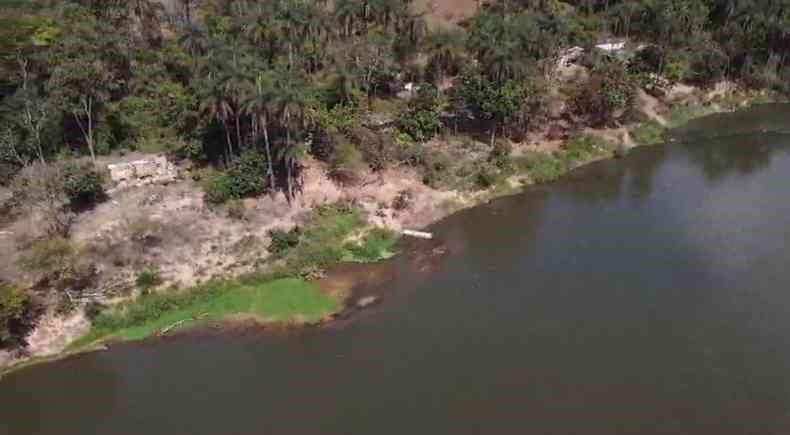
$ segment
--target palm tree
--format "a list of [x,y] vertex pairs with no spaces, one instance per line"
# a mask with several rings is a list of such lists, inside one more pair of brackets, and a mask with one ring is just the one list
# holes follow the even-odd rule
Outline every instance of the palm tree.
[[233,148],[228,125],[228,121],[232,115],[233,109],[230,100],[223,87],[210,80],[203,88],[208,90],[201,97],[200,109],[203,114],[210,119],[213,119],[220,123],[224,131],[226,140],[225,159],[226,166],[232,161]]
[[253,128],[253,142],[257,143],[260,135],[262,132],[264,143],[265,151],[267,159],[269,180],[271,189],[274,189],[276,185],[274,175],[270,142],[268,130],[269,117],[271,109],[272,95],[272,81],[270,75],[259,72],[255,79],[253,86],[253,90],[243,103],[243,108],[246,113],[251,116]]
[[340,25],[342,30],[342,35],[349,38],[355,31],[355,27],[358,17],[364,8],[362,2],[359,0],[337,0],[335,3],[334,12],[334,16]]
[[278,156],[285,166],[286,172],[286,196],[289,202],[294,198],[293,180],[299,169],[299,159],[302,155],[299,147],[293,149],[292,132],[296,127],[303,127],[305,119],[304,115],[307,102],[307,84],[305,80],[291,71],[278,69],[275,76],[277,85],[274,89],[273,102],[278,114],[279,122],[286,134],[284,148],[280,149]]
[[198,59],[208,51],[210,42],[206,34],[199,26],[190,24],[186,29],[180,40],[181,45],[189,52],[193,59],[193,74],[198,68]]
[[464,31],[459,28],[442,28],[428,34],[423,49],[428,57],[428,64],[434,73],[434,82],[440,83],[449,74],[451,75],[456,73],[460,70],[465,52],[464,42],[466,38]]

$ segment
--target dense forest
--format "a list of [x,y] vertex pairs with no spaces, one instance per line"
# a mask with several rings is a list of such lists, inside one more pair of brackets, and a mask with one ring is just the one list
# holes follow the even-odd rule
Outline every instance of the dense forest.
[[[276,191],[292,201],[302,188],[302,162],[308,156],[326,162],[336,180],[351,181],[359,167],[375,171],[398,164],[423,165],[427,183],[436,164],[420,145],[444,129],[467,125],[495,150],[503,137],[516,142],[545,117],[545,103],[558,60],[570,47],[583,47],[591,78],[584,85],[562,90],[572,99],[575,120],[593,126],[616,124],[631,108],[637,88],[657,89],[669,83],[682,82],[704,87],[727,79],[749,88],[790,91],[790,0],[494,0],[482,2],[469,18],[454,22],[435,16],[426,5],[410,0],[108,0],[1,0],[0,5],[0,185],[11,186],[16,201],[33,200],[59,206],[61,196],[76,210],[102,198],[102,176],[97,165],[77,163],[126,152],[165,153],[217,170],[203,182],[207,202],[216,203]],[[637,47],[626,57],[597,52],[590,48],[618,37]],[[0,315],[12,319],[25,299],[9,289]],[[66,236],[69,223],[52,211],[51,233]],[[406,89],[413,94],[408,100],[396,97]],[[0,327],[0,342],[8,330]],[[388,114],[377,122],[376,113]]]

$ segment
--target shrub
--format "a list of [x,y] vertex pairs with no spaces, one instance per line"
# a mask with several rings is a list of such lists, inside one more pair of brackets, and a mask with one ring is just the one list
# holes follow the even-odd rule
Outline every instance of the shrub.
[[443,152],[438,150],[431,150],[424,152],[420,159],[423,170],[423,183],[434,188],[439,186],[446,177],[452,162],[450,156]]
[[0,283],[0,348],[4,347],[14,341],[18,336],[21,331],[24,321],[25,314],[30,310],[31,302],[29,295],[23,290],[8,284]]
[[392,203],[392,208],[397,211],[405,210],[411,207],[413,201],[414,193],[409,189],[398,191],[398,193]]
[[431,85],[426,84],[421,87],[416,97],[409,101],[407,109],[400,114],[397,121],[398,128],[403,132],[409,135],[416,141],[426,141],[432,138],[442,126],[441,115],[444,103],[437,89]]
[[498,168],[496,165],[489,162],[484,162],[480,164],[479,163],[475,177],[475,182],[477,186],[483,189],[487,189],[494,186],[504,179],[506,173]]
[[246,210],[244,202],[242,200],[234,199],[229,202],[226,206],[226,212],[228,217],[235,220],[246,220]]
[[577,91],[573,101],[576,113],[586,116],[596,125],[601,125],[611,122],[615,112],[626,111],[634,104],[637,88],[637,81],[635,77],[630,75],[624,64],[618,61],[608,61],[594,70],[590,80]]
[[387,133],[374,131],[364,127],[359,127],[351,130],[349,134],[349,139],[361,154],[365,162],[374,170],[380,170],[385,168],[392,163],[398,160],[399,156],[399,147],[397,141]]
[[62,238],[55,238],[36,241],[30,247],[20,258],[19,263],[24,270],[41,274],[45,276],[51,276],[58,277],[66,271],[71,268],[75,260],[76,250],[69,240]]
[[335,154],[332,160],[331,176],[336,179],[345,183],[352,183],[356,181],[358,172],[363,170],[366,166],[361,152],[353,145],[347,142],[343,142],[336,147]]
[[62,188],[70,203],[73,208],[81,208],[90,206],[104,199],[105,193],[102,184],[102,177],[96,170],[92,163],[79,164],[73,161],[63,164],[62,171]]
[[225,173],[220,173],[207,178],[203,185],[203,189],[205,194],[204,199],[208,204],[222,204],[233,198],[232,189],[232,184],[229,176]]
[[510,156],[512,152],[512,146],[508,140],[497,140],[494,145],[489,154],[489,161],[493,163],[500,169],[507,170],[510,168]]
[[147,291],[158,286],[162,284],[163,280],[158,269],[148,268],[138,273],[135,282],[138,287],[143,291]]
[[211,204],[221,204],[233,199],[239,199],[264,193],[268,188],[268,166],[265,156],[253,150],[247,150],[231,166],[228,170],[209,178],[204,185],[205,201]]
[[281,256],[291,249],[299,244],[301,234],[301,230],[299,227],[295,227],[289,231],[274,229],[269,231],[269,235],[271,239],[268,249],[269,252],[276,256]]

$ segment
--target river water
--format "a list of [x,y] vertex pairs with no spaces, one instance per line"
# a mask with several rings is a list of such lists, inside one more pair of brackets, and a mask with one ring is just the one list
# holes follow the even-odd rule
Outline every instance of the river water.
[[0,434],[158,435],[196,434],[586,434],[790,434],[790,106],[769,105],[738,113],[705,118],[675,132],[671,144],[635,149],[627,158],[590,164],[556,183],[456,214],[430,228],[449,253],[433,258],[420,240],[404,244],[405,255],[378,267],[384,277],[363,291],[383,293],[384,302],[334,326],[275,334],[258,331],[202,332],[132,344],[23,370],[0,380]]

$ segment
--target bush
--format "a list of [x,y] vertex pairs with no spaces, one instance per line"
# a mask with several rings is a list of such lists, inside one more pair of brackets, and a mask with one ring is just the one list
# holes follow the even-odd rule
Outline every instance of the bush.
[[594,70],[588,83],[578,90],[573,100],[576,112],[580,115],[587,116],[594,125],[603,125],[611,122],[617,111],[626,111],[634,105],[637,88],[637,79],[629,73],[624,64],[618,61],[608,61]]
[[20,338],[19,336],[23,329],[24,318],[31,306],[31,301],[29,295],[23,290],[8,284],[4,284],[0,283],[0,348],[5,347]]
[[409,189],[399,191],[395,198],[393,199],[392,204],[392,208],[397,211],[405,210],[411,207],[413,202],[414,193]]
[[41,274],[45,276],[53,276],[57,277],[72,267],[76,256],[76,250],[69,240],[62,238],[55,238],[36,241],[30,247],[20,258],[19,263],[22,268],[27,271]]
[[227,203],[226,210],[227,216],[232,219],[237,220],[246,220],[246,210],[244,202],[242,200],[234,199]]
[[79,164],[75,162],[66,162],[62,168],[62,176],[63,190],[73,208],[82,208],[92,206],[106,197],[102,184],[102,178],[92,163]]
[[335,179],[345,183],[352,183],[356,181],[358,173],[363,170],[366,166],[361,152],[353,145],[347,142],[343,142],[336,147],[335,154],[332,160],[331,174]]
[[295,227],[289,231],[278,230],[280,229],[269,230],[269,235],[271,239],[268,249],[269,252],[278,257],[283,255],[291,249],[299,244],[301,233],[300,227]]
[[149,268],[142,271],[138,274],[135,282],[138,287],[145,292],[162,284],[163,280],[158,269]]
[[489,161],[493,163],[500,169],[507,170],[511,167],[510,157],[512,150],[512,146],[508,140],[497,140],[494,145],[489,154]]
[[496,185],[504,178],[504,173],[495,165],[487,162],[480,164],[476,172],[475,181],[478,186],[483,189],[487,189]]
[[364,160],[373,170],[380,170],[385,168],[392,163],[397,161],[399,157],[399,148],[397,142],[388,134],[384,132],[376,132],[370,129],[363,127],[359,127],[351,130],[349,134],[349,139],[355,147],[361,153]]
[[407,109],[399,115],[397,122],[398,128],[403,132],[411,136],[414,140],[422,142],[431,139],[442,126],[441,118],[441,114],[444,104],[437,89],[435,87],[426,84],[421,87],[416,97],[409,101]]
[[441,183],[448,175],[448,170],[451,166],[452,162],[450,156],[443,152],[438,150],[430,150],[423,153],[423,154],[420,158],[420,162],[423,169],[423,183],[434,188],[439,187]]
[[253,150],[247,150],[231,166],[226,172],[210,177],[204,185],[205,201],[211,204],[221,204],[233,199],[239,199],[264,193],[268,188],[268,166],[265,156]]

